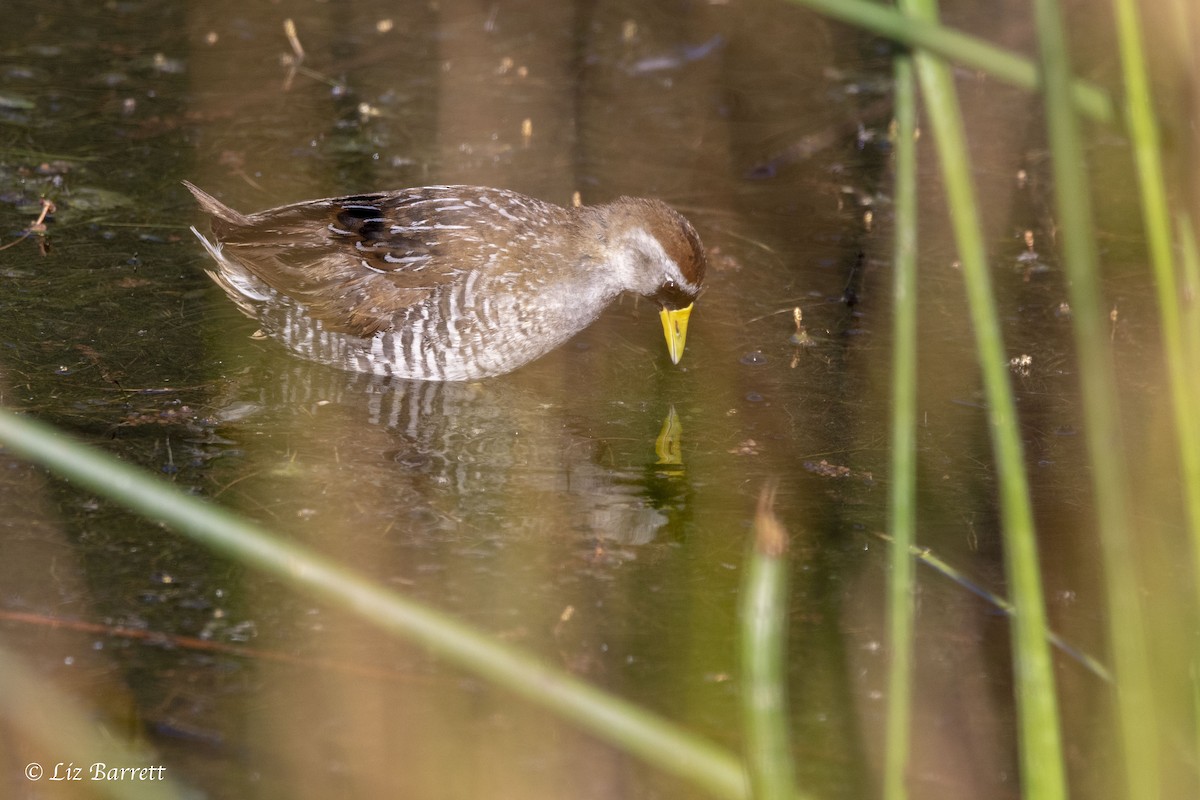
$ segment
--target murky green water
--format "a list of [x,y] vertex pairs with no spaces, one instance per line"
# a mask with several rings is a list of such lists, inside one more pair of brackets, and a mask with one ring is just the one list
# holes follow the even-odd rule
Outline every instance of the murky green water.
[[[744,544],[759,490],[778,479],[780,516],[795,537],[790,687],[801,780],[821,797],[871,797],[878,780],[885,700],[884,570],[890,310],[886,49],[788,7],[767,3],[33,3],[9,0],[14,24],[0,38],[0,235],[9,243],[36,217],[43,192],[58,206],[41,251],[36,236],[0,253],[0,389],[4,401],[446,611],[736,749],[739,745],[734,617]],[[11,459],[0,478],[3,601],[0,634],[50,681],[77,696],[111,735],[132,740],[199,797],[691,797],[698,793],[403,645]],[[511,376],[471,385],[387,384],[302,363],[255,332],[204,274],[205,256],[186,228],[200,219],[179,181],[187,178],[245,212],[312,197],[438,182],[504,186],[564,204],[630,194],[663,197],[691,218],[713,254],[709,289],[697,305],[682,365],[669,365],[653,308],[626,297],[569,345]],[[967,85],[1011,354],[1033,358],[1016,372],[1055,624],[1082,649],[1099,648],[1097,564],[1080,533],[1090,524],[1062,274],[1055,263],[1036,125],[1016,124],[1020,95]],[[922,570],[913,784],[923,797],[1016,797],[1007,622],[991,605],[931,570]],[[922,249],[922,542],[988,590],[1004,591],[987,435],[960,283],[946,231],[929,230]],[[1132,388],[1158,385],[1145,353],[1147,288],[1135,263],[1116,279],[1114,332]],[[1103,746],[1084,734],[1101,686],[1074,661],[1061,657],[1059,678],[1080,703],[1065,709],[1080,773]],[[24,741],[17,725],[3,780],[17,797],[75,796],[19,777],[24,762],[56,755]],[[1118,199],[1103,205],[1117,265],[1135,248]],[[682,466],[661,464],[655,441],[673,408],[681,424]],[[298,70],[287,65],[286,18],[293,18],[307,54]],[[49,626],[53,618],[133,629],[150,638]],[[936,176],[928,166],[929,212],[939,212]],[[811,343],[795,343],[797,306]],[[195,638],[168,646],[154,634]]]

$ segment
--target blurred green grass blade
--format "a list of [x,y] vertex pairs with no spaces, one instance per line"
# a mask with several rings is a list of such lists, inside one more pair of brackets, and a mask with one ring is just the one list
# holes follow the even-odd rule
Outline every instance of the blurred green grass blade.
[[[1123,76],[1126,88],[1128,127],[1139,180],[1140,198],[1151,264],[1154,271],[1167,367],[1183,477],[1183,489],[1193,553],[1195,574],[1200,576],[1200,421],[1196,413],[1200,402],[1189,374],[1187,332],[1183,326],[1182,312],[1185,302],[1180,296],[1181,287],[1195,284],[1181,278],[1174,260],[1170,209],[1163,166],[1161,129],[1154,108],[1147,65],[1142,43],[1142,25],[1134,0],[1114,0]],[[1200,581],[1195,581],[1196,590],[1200,593]]]
[[389,632],[417,642],[447,662],[490,681],[569,720],[598,737],[686,781],[714,797],[742,800],[749,795],[742,762],[724,749],[657,716],[591,686],[516,649],[497,642],[446,615],[403,598],[262,529],[213,504],[188,496],[148,473],[77,442],[45,425],[0,409],[0,443],[18,456],[42,465],[82,487],[110,498],[152,520],[164,522],[179,532],[238,561],[277,576],[294,587],[357,614]]
[[1034,12],[1043,72],[1048,136],[1052,159],[1058,229],[1067,276],[1080,377],[1083,411],[1108,599],[1109,632],[1117,684],[1117,714],[1125,761],[1126,789],[1130,798],[1157,797],[1159,782],[1157,763],[1157,724],[1136,568],[1137,554],[1131,526],[1123,460],[1126,456],[1118,416],[1116,383],[1098,277],[1098,257],[1091,200],[1078,119],[1069,101],[1071,77],[1066,34],[1061,11],[1055,0],[1034,0]]
[[894,59],[895,98],[894,157],[895,236],[894,241],[891,456],[891,480],[889,498],[889,530],[893,539],[889,554],[889,651],[888,701],[883,794],[886,800],[903,800],[907,797],[906,776],[910,747],[915,598],[915,564],[911,553],[915,546],[916,508],[917,340],[917,211],[918,207],[916,141],[918,127],[915,76],[911,57],[901,54]]
[[[1023,796],[1034,800],[1059,800],[1067,795],[1058,710],[1028,482],[1012,390],[1009,383],[997,309],[993,297],[962,119],[949,65],[920,50],[916,56],[918,76],[932,127],[964,278],[988,410],[988,418],[997,469],[1007,575],[1016,612],[1013,622],[1013,652]],[[902,0],[900,7],[906,12],[930,20],[936,19],[937,9],[931,0]]]
[[93,780],[90,770],[93,764],[101,763],[111,767],[147,767],[164,766],[161,757],[126,746],[95,714],[64,693],[61,688],[39,674],[6,646],[0,645],[0,718],[9,720],[6,732],[20,732],[21,739],[19,750],[15,741],[8,740],[10,758],[3,762],[10,768],[14,767],[18,752],[27,757],[30,752],[53,754],[54,758],[84,770],[78,783],[62,784],[64,771],[55,779],[55,764],[35,762],[29,766],[41,768],[40,777],[8,777],[4,783],[14,789],[18,781],[27,784],[13,795],[23,797],[106,797],[115,800],[177,800],[196,796],[196,792],[180,784],[166,769],[149,779],[118,781]]
[[[997,79],[1031,91],[1038,89],[1040,83],[1037,65],[1030,60],[980,39],[940,25],[933,19],[923,19],[899,13],[890,7],[866,0],[789,0],[846,23],[852,24],[910,47],[918,48],[969,68],[982,71]],[[1077,81],[1072,88],[1072,97],[1082,113],[1095,121],[1110,125],[1116,124],[1118,119],[1112,99],[1102,88],[1084,81]]]
[[[1139,11],[1133,0],[1113,0],[1126,96],[1127,124],[1139,180],[1140,200],[1151,264],[1154,271],[1163,342],[1182,478],[1183,507],[1186,515],[1194,576],[1200,576],[1200,419],[1196,413],[1200,406],[1200,326],[1195,307],[1200,295],[1200,277],[1190,219],[1186,213],[1179,214],[1179,234],[1182,269],[1177,269],[1173,248],[1171,217],[1163,163],[1161,127],[1155,109]],[[1144,777],[1146,789],[1157,776],[1156,762],[1142,763],[1153,758],[1154,740],[1136,743],[1137,750],[1129,756],[1130,771],[1152,770]],[[1192,60],[1184,10],[1177,4],[1172,7],[1177,25],[1184,28],[1174,33],[1179,58]],[[1200,725],[1195,706],[1195,671],[1199,657],[1193,636],[1190,696],[1193,701],[1193,726]],[[1193,599],[1193,613],[1200,609],[1200,580],[1192,580],[1197,594]],[[1142,790],[1143,782],[1133,775],[1126,781],[1131,790]],[[1140,730],[1125,730],[1125,739],[1142,736]],[[1154,688],[1146,686],[1142,694],[1151,698]],[[1170,696],[1166,701],[1173,707],[1176,699]]]
[[[1190,532],[1194,574],[1200,576],[1200,421],[1196,413],[1200,403],[1189,369],[1188,352],[1196,343],[1188,344],[1189,333],[1184,327],[1182,313],[1185,302],[1180,296],[1180,289],[1188,285],[1195,292],[1194,275],[1181,277],[1175,265],[1169,204],[1162,159],[1162,136],[1153,102],[1147,64],[1142,42],[1142,27],[1137,6],[1130,0],[1114,0],[1123,76],[1126,88],[1128,127],[1139,179],[1140,198],[1151,264],[1154,271],[1168,375],[1183,477],[1183,492]],[[1196,589],[1200,593],[1200,581],[1194,581]]]
[[787,533],[773,513],[774,488],[763,489],[760,496],[741,589],[740,609],[743,718],[745,722],[745,749],[753,796],[757,800],[783,800],[796,796],[792,749],[790,742],[787,697],[787,656],[786,639],[789,561]]
[[1191,219],[1187,212],[1183,211],[1176,214],[1176,228],[1180,242],[1179,248],[1183,274],[1182,299],[1183,303],[1184,353],[1186,369],[1185,373],[1190,383],[1189,392],[1194,396],[1200,396],[1200,248],[1197,243]]

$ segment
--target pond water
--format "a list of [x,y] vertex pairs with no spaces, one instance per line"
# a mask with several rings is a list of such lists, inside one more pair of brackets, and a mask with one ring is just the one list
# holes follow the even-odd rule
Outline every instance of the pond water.
[[[789,6],[764,2],[604,2],[182,3],[128,0],[44,4],[7,0],[12,23],[0,39],[0,232],[9,243],[36,217],[43,193],[57,206],[47,233],[0,252],[0,392],[5,403],[264,525],[728,746],[740,749],[735,613],[743,555],[759,491],[777,481],[777,513],[794,538],[789,673],[799,779],[817,797],[873,797],[879,780],[886,700],[886,523],[891,300],[888,47]],[[338,611],[334,611],[13,459],[2,460],[0,637],[115,737],[131,741],[197,797],[694,797],[702,794]],[[678,367],[667,360],[655,308],[626,296],[568,345],[509,376],[472,384],[387,383],[304,363],[256,331],[205,275],[206,255],[186,227],[202,223],[183,178],[247,212],[304,199],[441,182],[502,186],[565,205],[639,194],[665,199],[692,220],[710,251],[711,272]],[[1027,97],[991,84],[963,81],[1009,351],[1032,362],[1014,367],[1054,623],[1075,647],[1101,656],[1103,616],[1063,276],[1056,262],[1041,128]],[[962,288],[948,231],[932,221],[922,233],[921,542],[983,589],[1005,593],[990,449]],[[920,797],[1017,797],[1008,622],[995,606],[932,569],[921,568],[912,787]],[[1114,338],[1129,387],[1157,389],[1150,293],[1125,197],[1101,201],[1113,278]],[[1104,682],[1059,653],[1075,785],[1090,789],[1089,767],[1111,744],[1085,732],[1103,711]],[[3,780],[14,796],[68,796],[18,777],[24,762],[56,759],[15,730]],[[933,157],[924,152],[926,219],[944,218]],[[680,464],[660,457],[658,435],[677,419]],[[306,55],[297,65],[283,28],[289,17]],[[998,29],[1020,31],[1023,11],[1003,12]]]

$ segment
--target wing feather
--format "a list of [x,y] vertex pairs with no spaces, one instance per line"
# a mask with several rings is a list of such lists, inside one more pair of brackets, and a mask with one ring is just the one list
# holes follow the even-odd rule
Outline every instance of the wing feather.
[[399,315],[428,299],[439,289],[492,262],[513,231],[473,223],[470,206],[450,186],[434,194],[429,190],[352,196],[285,206],[245,217],[245,224],[215,214],[212,225],[225,255],[278,292],[305,306],[329,330],[365,337],[393,328]]

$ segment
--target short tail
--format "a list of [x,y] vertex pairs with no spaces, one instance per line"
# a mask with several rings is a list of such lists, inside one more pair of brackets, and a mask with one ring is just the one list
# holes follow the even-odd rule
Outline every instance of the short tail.
[[205,270],[210,278],[222,288],[244,314],[254,319],[258,318],[257,305],[271,298],[272,290],[237,260],[229,258],[223,251],[221,235],[229,229],[249,225],[251,220],[187,181],[183,181],[184,186],[195,196],[203,211],[211,216],[214,235],[211,241],[193,226],[191,230],[217,265],[217,269]]
[[250,224],[249,218],[222,203],[214,197],[184,179],[183,184],[194,196],[200,205],[202,210],[214,218],[232,226],[244,226]]
[[221,287],[245,315],[253,319],[258,319],[258,305],[271,299],[274,294],[273,290],[238,262],[227,257],[223,252],[221,243],[211,241],[193,226],[190,229],[217,264],[217,269],[205,269],[206,274]]

